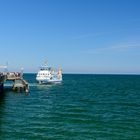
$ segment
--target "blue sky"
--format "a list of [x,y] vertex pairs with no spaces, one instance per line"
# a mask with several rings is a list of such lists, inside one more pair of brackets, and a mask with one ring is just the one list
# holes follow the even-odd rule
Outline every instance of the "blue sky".
[[54,67],[61,67],[65,73],[133,73],[140,74],[140,7],[140,0],[0,0],[0,64],[2,65],[8,62],[9,70],[19,70],[22,66],[25,72],[37,72],[39,66],[47,59],[50,65]]

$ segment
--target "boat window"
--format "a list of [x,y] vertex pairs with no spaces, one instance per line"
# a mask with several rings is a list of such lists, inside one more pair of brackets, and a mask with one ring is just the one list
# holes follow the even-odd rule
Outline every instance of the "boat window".
[[51,71],[53,69],[50,67],[41,67],[40,70],[42,71],[46,70]]

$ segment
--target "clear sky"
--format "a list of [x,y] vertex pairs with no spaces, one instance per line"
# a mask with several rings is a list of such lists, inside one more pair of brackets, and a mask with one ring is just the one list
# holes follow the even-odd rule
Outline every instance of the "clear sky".
[[10,70],[18,70],[22,67],[24,68],[24,72],[37,72],[39,66],[47,59],[50,65],[54,67],[61,67],[65,73],[135,73],[140,74],[140,0],[0,0],[0,64],[4,64],[8,63]]

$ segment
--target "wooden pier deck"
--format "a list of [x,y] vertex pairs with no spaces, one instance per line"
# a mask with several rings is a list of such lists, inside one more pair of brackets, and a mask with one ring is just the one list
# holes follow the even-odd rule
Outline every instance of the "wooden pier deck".
[[28,83],[24,78],[23,80],[23,76],[22,73],[12,72],[8,72],[6,73],[0,73],[0,91],[3,91],[3,87],[5,82],[8,81],[13,81],[13,88],[12,89],[16,91],[25,91],[26,93],[29,92],[29,87]]

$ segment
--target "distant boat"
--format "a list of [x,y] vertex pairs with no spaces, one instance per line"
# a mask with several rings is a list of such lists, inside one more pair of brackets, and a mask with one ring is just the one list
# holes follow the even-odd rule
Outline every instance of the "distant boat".
[[54,83],[58,83],[62,82],[62,69],[60,69],[57,71],[55,71],[52,67],[48,67],[46,63],[45,65],[41,66],[40,69],[37,74],[36,79],[39,83],[40,84]]

